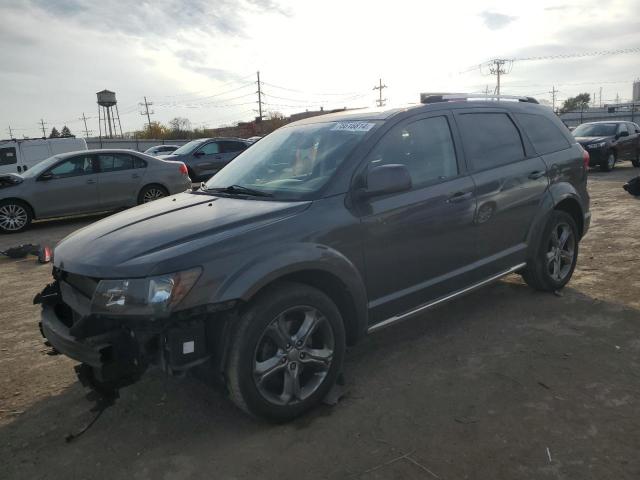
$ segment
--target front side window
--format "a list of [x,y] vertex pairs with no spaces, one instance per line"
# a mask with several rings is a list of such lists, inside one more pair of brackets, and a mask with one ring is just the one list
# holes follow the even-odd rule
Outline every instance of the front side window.
[[13,147],[8,147],[6,148],[0,148],[0,166],[16,164],[17,162],[16,149]]
[[90,174],[94,173],[92,156],[86,155],[84,156],[73,157],[62,162],[49,170],[50,173],[56,178],[63,178]]
[[131,156],[124,154],[97,154],[101,172],[109,172],[123,170],[127,170],[133,168],[133,160]]
[[515,114],[517,118],[538,154],[542,155],[562,150],[570,147],[569,143],[563,134],[555,124],[549,119],[541,115],[533,114]]
[[206,155],[216,154],[220,153],[219,145],[215,142],[212,142],[205,145],[198,150],[198,152],[200,152]]
[[209,180],[205,186],[206,190],[218,189],[236,185],[242,186],[270,194],[276,199],[298,200],[315,198],[318,191],[326,184],[337,169],[352,151],[371,133],[377,128],[380,122],[376,121],[338,121],[283,127],[268,135],[238,155],[235,159]]
[[506,113],[464,113],[457,118],[464,145],[465,154],[472,163],[475,170],[482,170],[496,167],[524,159],[524,150],[519,131]]
[[369,167],[392,164],[402,164],[406,166],[411,177],[413,186],[418,187],[439,182],[458,175],[458,169],[455,151],[448,122],[445,116],[417,120],[408,124],[396,127],[386,134],[370,154]]

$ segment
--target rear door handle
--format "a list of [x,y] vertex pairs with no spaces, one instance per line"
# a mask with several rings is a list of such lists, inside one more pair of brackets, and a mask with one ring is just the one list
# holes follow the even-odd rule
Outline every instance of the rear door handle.
[[544,176],[547,173],[544,171],[532,171],[528,176],[528,178],[533,180],[538,179]]
[[90,179],[85,182],[88,184],[95,184],[96,182],[95,180],[91,179]]
[[471,191],[467,192],[460,191],[453,194],[447,199],[447,203],[455,203],[464,201],[469,199],[473,196]]

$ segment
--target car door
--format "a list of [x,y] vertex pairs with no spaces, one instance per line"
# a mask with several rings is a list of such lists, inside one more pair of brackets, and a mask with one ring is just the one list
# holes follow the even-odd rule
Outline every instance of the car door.
[[392,128],[376,145],[365,161],[365,169],[387,164],[404,164],[409,171],[413,185],[410,191],[386,195],[364,200],[361,219],[366,270],[366,280],[372,323],[378,323],[398,314],[402,314],[471,282],[473,278],[473,264],[476,259],[474,217],[476,203],[474,184],[461,162],[456,147],[449,114],[441,114],[409,119]]
[[47,217],[79,214],[100,210],[97,186],[97,171],[94,156],[87,154],[67,158],[41,174],[37,179],[34,186],[36,190],[33,196],[34,207],[39,217]]
[[534,152],[528,141],[524,139],[510,114],[496,109],[464,109],[456,112],[455,119],[460,130],[467,164],[472,171],[472,177],[476,186],[477,204],[475,218],[477,242],[476,249],[483,264],[482,271],[485,276],[493,275],[515,266],[525,261],[527,235],[537,212],[548,184],[547,167],[542,158]]
[[141,179],[142,175],[140,170],[134,168],[134,156],[124,153],[109,152],[96,154],[99,168],[98,179],[98,191],[101,208],[107,209],[128,206],[136,204],[137,196],[139,192]]
[[194,160],[189,163],[192,169],[198,178],[209,177],[218,172],[226,163],[218,141],[212,141],[204,144],[197,148],[193,154]]
[[627,126],[629,134],[629,153],[628,160],[637,160],[639,153],[640,139],[640,135],[638,135],[638,128],[636,124],[632,123],[627,123]]
[[632,141],[633,141],[629,131],[626,123],[623,122],[618,124],[616,135],[618,148],[617,149],[617,160],[629,160],[631,157]]

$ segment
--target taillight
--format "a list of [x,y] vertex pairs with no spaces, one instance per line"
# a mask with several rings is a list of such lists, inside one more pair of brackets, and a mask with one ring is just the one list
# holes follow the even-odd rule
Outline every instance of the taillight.
[[179,169],[180,173],[184,175],[188,175],[188,170],[185,164],[183,163],[182,162],[179,166]]
[[583,147],[583,166],[584,170],[588,170],[590,161],[590,156],[588,152]]

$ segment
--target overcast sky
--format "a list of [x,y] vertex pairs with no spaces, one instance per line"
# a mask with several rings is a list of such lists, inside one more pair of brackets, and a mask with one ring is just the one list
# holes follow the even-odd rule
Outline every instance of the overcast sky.
[[[140,130],[147,119],[139,114],[143,96],[154,103],[152,119],[165,122],[176,116],[188,117],[194,126],[213,127],[256,116],[255,72],[260,69],[265,95],[265,110],[292,113],[306,109],[373,106],[377,93],[372,89],[380,77],[388,87],[382,93],[393,105],[418,101],[420,91],[480,91],[496,84],[486,68],[469,69],[493,57],[524,58],[640,47],[640,0],[586,0],[562,2],[470,1],[430,2],[425,1],[279,0],[137,0],[0,0],[0,138],[7,138],[9,124],[17,137],[42,135],[38,127],[41,117],[49,129],[67,124],[75,134],[83,134],[82,112],[88,116],[88,128],[97,134],[96,92],[105,88],[116,91],[123,131]],[[503,93],[527,94],[550,100],[549,90],[555,84],[560,100],[582,91],[599,92],[601,86],[603,102],[630,98],[633,79],[640,77],[640,53],[609,56],[514,62],[509,74],[503,77]]]

